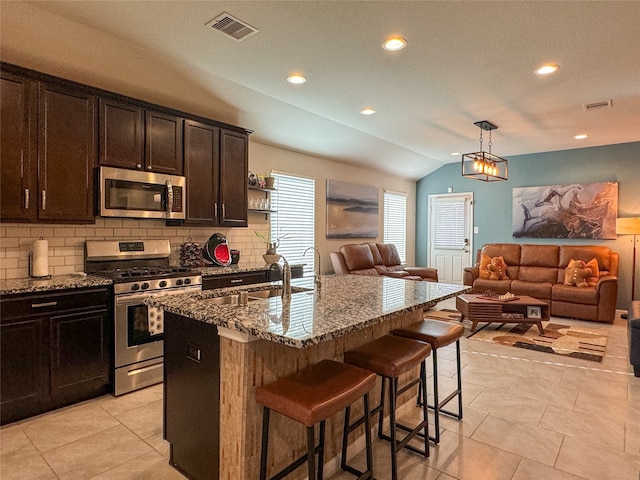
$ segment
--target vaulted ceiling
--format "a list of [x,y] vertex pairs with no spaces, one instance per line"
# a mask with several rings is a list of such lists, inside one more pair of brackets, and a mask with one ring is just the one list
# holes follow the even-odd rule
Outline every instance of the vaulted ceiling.
[[[239,112],[240,125],[255,131],[252,140],[319,156],[364,165],[415,180],[447,163],[461,160],[459,154],[478,150],[479,130],[473,122],[487,119],[500,127],[493,134],[493,153],[504,156],[628,142],[640,140],[640,1],[607,2],[603,1],[514,1],[510,2],[472,1],[52,1],[26,3],[158,52],[165,58],[207,73],[212,91],[224,83],[226,103]],[[257,29],[258,33],[239,42],[205,25],[224,11]],[[392,53],[381,48],[383,39],[398,34],[409,41],[405,49]],[[534,74],[534,69],[547,62],[561,66],[555,74],[544,77]],[[308,80],[305,85],[289,85],[284,79],[293,72],[304,74]],[[583,105],[611,100],[611,106],[588,110]],[[359,113],[365,107],[375,107],[377,114],[366,116]],[[573,136],[583,133],[590,135],[579,142]]]

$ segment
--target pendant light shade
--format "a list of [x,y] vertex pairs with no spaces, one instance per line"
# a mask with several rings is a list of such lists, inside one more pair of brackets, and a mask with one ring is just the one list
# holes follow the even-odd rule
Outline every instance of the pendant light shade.
[[[499,128],[488,121],[484,120],[473,123],[480,128],[480,151],[471,153],[462,154],[462,175],[470,178],[487,182],[508,180],[508,161],[491,153],[491,131]],[[489,152],[482,151],[483,135],[483,131],[489,131]]]

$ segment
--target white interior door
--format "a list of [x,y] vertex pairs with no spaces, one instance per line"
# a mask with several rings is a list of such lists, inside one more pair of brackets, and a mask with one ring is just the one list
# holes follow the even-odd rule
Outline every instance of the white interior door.
[[473,193],[428,195],[429,213],[429,266],[437,268],[440,282],[461,285],[463,280],[463,268],[471,266],[473,249],[472,240],[473,216]]

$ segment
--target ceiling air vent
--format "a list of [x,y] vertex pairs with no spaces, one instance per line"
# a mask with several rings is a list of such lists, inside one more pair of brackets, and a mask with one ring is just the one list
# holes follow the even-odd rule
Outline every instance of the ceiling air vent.
[[610,99],[611,100],[602,101],[583,105],[583,109],[586,111],[599,110],[599,109],[612,108],[612,100]]
[[206,25],[227,35],[239,42],[259,32],[259,30],[225,12],[223,13],[206,24]]

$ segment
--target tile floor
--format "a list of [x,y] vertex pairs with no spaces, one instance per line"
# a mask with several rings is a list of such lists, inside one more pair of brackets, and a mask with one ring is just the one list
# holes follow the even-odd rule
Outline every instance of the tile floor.
[[[609,335],[605,358],[602,363],[571,359],[473,340],[462,339],[464,420],[460,422],[445,417],[441,423],[442,432],[440,444],[432,448],[430,459],[424,459],[412,453],[400,452],[400,479],[441,480],[581,480],[640,480],[640,378],[634,377],[628,364],[626,321],[618,319],[613,325],[571,321],[586,327],[607,330]],[[3,427],[0,431],[0,479],[5,480],[90,480],[185,480],[183,476],[168,465],[168,445],[162,438],[162,386],[158,385],[117,398],[106,396]],[[454,349],[448,347],[439,353],[442,392],[455,385]],[[375,445],[376,477],[381,480],[390,478],[387,442],[377,441]],[[338,471],[330,480],[352,479],[351,475]],[[437,308],[452,308],[452,304],[444,302]],[[355,463],[362,462],[363,455],[356,453]]]

